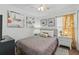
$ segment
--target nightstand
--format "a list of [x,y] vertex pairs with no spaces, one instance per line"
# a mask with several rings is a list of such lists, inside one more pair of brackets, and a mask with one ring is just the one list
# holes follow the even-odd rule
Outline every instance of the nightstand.
[[59,45],[60,47],[60,45],[65,46],[70,48],[70,51],[72,49],[71,45],[72,43],[72,39],[67,37],[58,37]]

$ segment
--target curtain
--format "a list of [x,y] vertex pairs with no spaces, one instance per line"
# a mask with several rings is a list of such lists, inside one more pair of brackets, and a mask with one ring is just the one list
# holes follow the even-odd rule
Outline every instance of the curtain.
[[74,25],[74,14],[69,14],[71,15],[67,15],[63,16],[63,35],[71,38],[72,40],[72,47],[75,48],[76,48],[76,46],[75,36]]

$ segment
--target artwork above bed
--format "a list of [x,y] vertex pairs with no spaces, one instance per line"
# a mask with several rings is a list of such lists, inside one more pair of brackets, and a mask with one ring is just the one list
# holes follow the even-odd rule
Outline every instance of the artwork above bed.
[[48,27],[54,27],[55,25],[55,19],[53,18],[54,19],[50,18],[48,20],[47,18],[47,23]]
[[47,24],[47,20],[46,19],[42,19],[41,22],[41,26],[46,26]]
[[40,20],[40,24],[42,28],[40,28],[44,30],[47,29],[47,30],[55,28],[56,24],[55,26],[55,18],[49,18],[47,19],[42,19]]

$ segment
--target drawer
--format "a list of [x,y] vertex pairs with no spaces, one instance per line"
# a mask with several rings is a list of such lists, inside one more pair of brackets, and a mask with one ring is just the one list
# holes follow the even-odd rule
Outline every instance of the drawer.
[[71,41],[70,39],[58,39],[58,41],[68,42],[72,42]]
[[60,41],[59,40],[59,45],[68,46],[68,47],[72,44],[70,42]]

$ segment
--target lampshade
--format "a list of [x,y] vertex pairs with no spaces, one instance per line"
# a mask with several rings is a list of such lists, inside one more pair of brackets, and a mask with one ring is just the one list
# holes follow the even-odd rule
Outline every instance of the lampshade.
[[40,7],[38,9],[38,11],[44,11],[48,10],[48,7],[45,5],[44,4],[40,5]]

